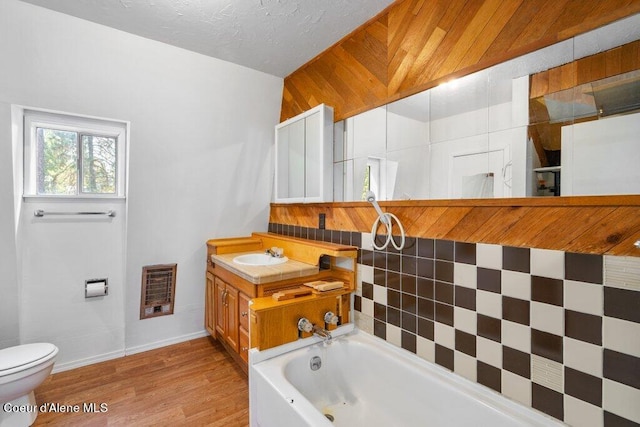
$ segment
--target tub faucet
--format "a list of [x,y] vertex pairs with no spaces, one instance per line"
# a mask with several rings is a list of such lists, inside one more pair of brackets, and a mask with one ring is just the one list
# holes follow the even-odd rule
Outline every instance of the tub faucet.
[[332,341],[332,337],[331,332],[323,328],[316,325],[314,325],[312,330],[313,334],[323,339],[324,343],[329,345]]

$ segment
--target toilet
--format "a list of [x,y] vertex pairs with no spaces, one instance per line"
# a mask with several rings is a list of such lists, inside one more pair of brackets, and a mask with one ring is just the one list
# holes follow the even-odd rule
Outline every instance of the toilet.
[[48,376],[52,369],[59,350],[55,345],[48,343],[32,343],[6,348],[0,350],[0,427],[23,427],[31,425],[35,420],[38,413],[34,393],[34,389],[40,385]]

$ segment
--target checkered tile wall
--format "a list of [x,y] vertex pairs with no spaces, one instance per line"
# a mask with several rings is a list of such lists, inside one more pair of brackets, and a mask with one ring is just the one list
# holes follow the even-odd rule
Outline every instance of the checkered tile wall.
[[328,230],[321,230],[271,223],[268,230],[281,234],[353,245],[360,248],[358,263],[358,288],[354,300],[356,322],[360,328],[517,401],[575,426],[640,426],[640,258],[604,256],[538,249],[415,238],[408,238],[404,250],[373,251],[369,234]]

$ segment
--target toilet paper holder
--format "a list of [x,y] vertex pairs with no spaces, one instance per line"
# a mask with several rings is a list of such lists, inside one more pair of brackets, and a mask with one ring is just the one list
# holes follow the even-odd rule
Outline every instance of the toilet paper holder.
[[85,298],[91,298],[104,296],[108,295],[108,278],[102,278],[100,279],[93,279],[85,280]]

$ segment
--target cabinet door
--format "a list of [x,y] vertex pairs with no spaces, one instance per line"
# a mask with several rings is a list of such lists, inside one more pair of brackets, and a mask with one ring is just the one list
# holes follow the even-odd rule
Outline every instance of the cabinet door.
[[248,362],[249,337],[248,332],[241,326],[239,329],[239,354],[246,364]]
[[305,183],[305,198],[322,198],[321,192],[322,168],[323,149],[321,136],[322,134],[323,118],[319,111],[305,118],[305,173],[304,177]]
[[249,324],[248,320],[249,316],[249,309],[248,309],[250,298],[245,294],[240,292],[238,295],[239,319],[239,323],[240,327],[245,329],[247,332],[249,329]]
[[226,337],[226,312],[225,308],[226,292],[226,283],[216,277],[214,281],[215,287],[215,306],[214,310],[215,316],[215,329],[219,337]]
[[215,335],[215,299],[216,295],[215,284],[214,286],[215,281],[214,277],[211,273],[207,272],[206,275],[205,303],[205,325],[206,329],[211,335]]
[[225,300],[226,314],[226,339],[230,346],[238,353],[238,290],[227,284]]
[[303,198],[305,191],[305,126],[305,120],[301,119],[282,127],[277,130],[277,155],[276,159],[277,181],[277,198]]

